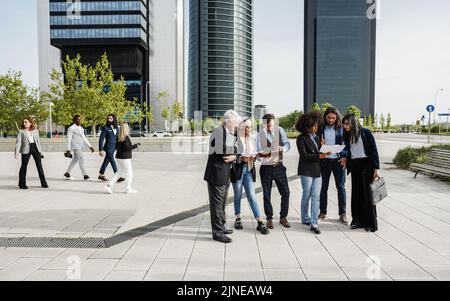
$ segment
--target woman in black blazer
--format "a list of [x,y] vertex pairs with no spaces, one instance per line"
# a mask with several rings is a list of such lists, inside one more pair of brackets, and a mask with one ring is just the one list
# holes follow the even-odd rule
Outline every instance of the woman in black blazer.
[[299,176],[300,174],[303,191],[301,206],[302,223],[309,226],[311,230],[316,234],[320,234],[318,223],[318,219],[320,211],[320,195],[322,183],[320,159],[325,159],[331,155],[331,153],[323,154],[320,153],[320,138],[316,135],[322,119],[322,116],[317,112],[312,112],[301,116],[297,122],[296,128],[301,134],[297,139],[297,147],[300,155],[300,159],[298,169]]
[[353,220],[351,224],[351,229],[364,229],[369,232],[375,232],[378,230],[377,215],[377,211],[371,200],[370,193],[370,184],[376,179],[381,177],[380,170],[380,162],[376,143],[373,135],[371,131],[362,127],[355,115],[347,115],[343,120],[343,124],[345,131],[344,137],[346,145],[349,150],[349,156],[347,166],[348,171],[352,176],[352,214]]

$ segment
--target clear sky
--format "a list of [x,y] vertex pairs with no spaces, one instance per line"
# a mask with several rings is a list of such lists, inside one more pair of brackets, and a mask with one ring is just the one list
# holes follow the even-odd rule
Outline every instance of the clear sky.
[[[438,95],[438,110],[445,113],[450,107],[450,17],[450,0],[381,0],[381,18],[378,22],[377,39],[376,111],[380,113],[391,113],[395,123],[406,122],[411,123],[425,114],[425,107],[429,104],[433,104],[436,91],[442,87],[447,91]],[[255,104],[267,104],[269,109],[278,115],[285,114],[296,109],[301,111],[303,104],[303,0],[254,0],[255,38]],[[36,13],[36,0],[0,0],[2,9],[0,13],[0,74],[10,69],[23,71],[25,81],[32,86],[38,86],[37,22]]]

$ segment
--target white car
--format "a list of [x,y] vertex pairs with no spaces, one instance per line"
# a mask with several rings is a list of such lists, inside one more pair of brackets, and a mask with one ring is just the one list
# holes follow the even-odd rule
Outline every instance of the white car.
[[152,134],[153,139],[154,138],[159,138],[172,137],[172,134],[162,131],[157,131]]

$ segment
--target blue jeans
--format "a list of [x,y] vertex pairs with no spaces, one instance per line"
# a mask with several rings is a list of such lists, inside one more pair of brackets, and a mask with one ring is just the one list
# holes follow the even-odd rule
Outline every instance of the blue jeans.
[[114,155],[115,151],[111,152],[109,151],[105,151],[105,158],[101,167],[100,172],[101,175],[104,175],[109,164],[112,166],[114,173],[117,173],[118,170]]
[[327,215],[328,199],[328,192],[331,174],[333,173],[335,180],[336,187],[338,192],[339,215],[346,215],[346,197],[347,199],[346,190],[346,169],[341,166],[337,159],[328,159],[323,161],[321,165],[322,179],[322,186],[320,200],[320,209],[321,213]]
[[249,171],[247,166],[244,166],[243,172],[242,179],[233,184],[234,194],[234,201],[235,213],[238,217],[241,213],[241,201],[244,187],[245,189],[246,195],[250,205],[255,218],[257,219],[261,216],[259,208],[257,203],[255,189],[255,184],[253,181],[252,173]]
[[310,224],[313,226],[318,226],[318,219],[320,208],[320,195],[322,183],[322,177],[315,178],[311,177],[301,176],[301,181],[303,190],[303,194],[301,204],[301,209],[302,223],[306,224]]

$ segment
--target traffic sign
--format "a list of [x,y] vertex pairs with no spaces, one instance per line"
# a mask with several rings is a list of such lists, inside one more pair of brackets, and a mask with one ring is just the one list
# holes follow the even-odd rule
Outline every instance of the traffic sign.
[[429,105],[428,107],[427,105],[427,112],[431,113],[435,111],[435,107],[433,105]]

